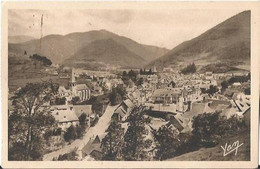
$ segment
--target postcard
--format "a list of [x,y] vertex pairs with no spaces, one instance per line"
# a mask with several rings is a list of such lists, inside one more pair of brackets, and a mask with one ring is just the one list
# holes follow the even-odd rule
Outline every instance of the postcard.
[[46,2],[3,2],[2,43],[2,102],[3,112],[2,123],[3,141],[2,154],[3,168],[257,168],[258,152],[259,84],[260,4],[256,2]]

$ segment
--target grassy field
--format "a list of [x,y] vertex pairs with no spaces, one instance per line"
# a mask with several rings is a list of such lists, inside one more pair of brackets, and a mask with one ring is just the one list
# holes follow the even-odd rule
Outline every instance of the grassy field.
[[8,82],[9,92],[12,92],[18,88],[24,86],[28,83],[34,83],[46,81],[51,80],[55,83],[57,83],[61,85],[66,86],[68,85],[69,79],[61,79],[57,76],[51,75],[46,73],[44,69],[48,68],[41,63],[30,59],[26,56],[22,56],[10,55],[8,59]]
[[10,78],[8,79],[8,83],[9,91],[12,92],[18,88],[21,87],[25,86],[28,83],[34,83],[46,81],[52,80],[52,82],[57,83],[60,85],[67,86],[69,82],[70,79],[61,79],[57,76],[53,76],[45,74],[43,75],[39,78],[40,77],[23,78]]

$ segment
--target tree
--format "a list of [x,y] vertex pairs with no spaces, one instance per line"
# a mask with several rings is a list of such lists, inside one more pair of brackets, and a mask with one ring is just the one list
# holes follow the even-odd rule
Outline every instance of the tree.
[[68,128],[67,129],[67,130],[64,135],[64,139],[67,143],[68,142],[72,140],[75,140],[77,137],[77,129],[72,125]]
[[44,56],[41,56],[37,54],[33,54],[33,55],[29,57],[30,59],[39,61],[40,62],[45,66],[49,66],[53,64],[52,63],[51,60]]
[[246,95],[250,95],[251,93],[251,88],[249,87],[245,89],[244,92]]
[[136,82],[137,78],[137,73],[135,71],[131,70],[128,72],[128,73],[129,78],[134,82]]
[[107,130],[108,133],[107,134],[102,141],[102,156],[103,154],[102,160],[111,161],[121,160],[122,158],[122,149],[124,142],[123,138],[124,134],[124,130],[121,126],[121,124],[116,121],[112,121],[110,125]]
[[236,82],[241,82],[239,83],[248,82],[246,81],[250,80],[250,72],[248,75],[242,76],[237,76],[231,77],[228,81],[229,84],[231,85]]
[[128,128],[124,136],[124,141],[125,141],[122,152],[123,152],[123,156],[124,160],[129,161],[135,161],[146,160],[149,158],[147,154],[148,154],[145,150],[145,141],[144,136],[146,131],[145,126],[146,123],[149,123],[143,115],[143,108],[141,107],[134,107],[132,111],[128,117],[126,121],[128,122]]
[[227,120],[226,116],[221,115],[221,112],[217,112],[213,113],[204,113],[194,117],[192,126],[193,128],[192,132],[194,139],[194,143],[198,144],[198,146],[210,147],[215,145],[218,144],[220,138],[222,138],[226,135],[230,135],[237,132],[241,130],[245,127],[243,120],[234,116],[233,116],[228,119]]
[[86,117],[87,117],[86,113],[82,113],[79,117],[79,126],[76,126],[77,133],[77,137],[80,138],[84,135],[87,125],[86,122]]
[[149,70],[149,74],[152,75],[153,73],[152,74],[152,69],[150,68]]
[[77,96],[75,97],[73,97],[71,101],[71,104],[75,105],[79,103],[80,102],[80,98]]
[[125,71],[123,71],[122,76],[125,77],[127,76],[127,72]]
[[155,158],[159,160],[164,160],[171,157],[175,156],[175,153],[177,149],[180,145],[180,143],[178,139],[178,134],[177,129],[170,129],[166,126],[164,125],[157,130],[159,131],[154,132],[154,136],[156,141],[156,149],[157,149]]
[[64,97],[60,98],[56,98],[55,100],[55,104],[58,105],[65,105],[66,103],[66,98]]
[[17,91],[11,99],[12,101],[13,111],[8,113],[8,135],[9,149],[8,158],[11,160],[40,160],[43,155],[43,148],[45,144],[43,136],[45,132],[52,128],[56,126],[55,120],[48,109],[49,109],[49,106],[43,106],[48,104],[50,101],[54,97],[58,90],[58,85],[51,82],[45,82],[43,83],[29,83],[24,87]]
[[76,138],[82,138],[84,134],[86,128],[84,127],[86,126],[76,125]]
[[218,92],[218,90],[217,86],[210,85],[210,88],[205,92],[208,93],[210,95],[212,95],[217,92]]
[[112,106],[116,105],[122,102],[123,99],[122,98],[120,94],[119,93],[111,92],[110,97],[110,102]]
[[189,65],[183,69],[181,71],[182,74],[186,74],[195,73],[197,69],[195,64],[193,63]]
[[109,93],[109,98],[111,105],[116,105],[120,103],[122,101],[126,94],[125,88],[124,87],[119,85],[119,86],[112,88],[112,90],[110,94]]
[[129,86],[129,80],[132,80],[135,84],[137,80],[137,73],[135,71],[131,70],[127,73],[126,71],[123,71],[122,76],[122,80],[124,83],[125,84],[128,86]]
[[228,88],[229,84],[226,80],[225,80],[221,82],[221,86],[222,86],[221,90],[224,91]]
[[140,72],[139,72],[141,76],[143,73],[143,69],[140,69]]
[[137,86],[139,86],[143,84],[144,80],[142,77],[140,78],[139,78],[137,82]]
[[79,117],[79,124],[82,126],[86,125],[86,117],[87,117],[86,113],[83,112]]
[[24,52],[24,55],[27,55],[26,49]]

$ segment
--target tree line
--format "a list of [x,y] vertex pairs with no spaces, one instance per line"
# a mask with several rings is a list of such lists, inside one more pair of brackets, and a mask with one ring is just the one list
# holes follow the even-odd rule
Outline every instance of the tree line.
[[32,54],[34,55],[29,56],[30,59],[39,61],[39,62],[43,63],[44,66],[48,66],[52,65],[52,61],[46,57],[45,56],[41,56],[37,54]]
[[[151,130],[153,140],[145,137],[147,134],[147,127],[151,120],[149,117],[145,117],[141,108],[135,108],[134,109],[126,120],[128,123],[128,127],[126,131],[125,130],[118,121],[113,121],[107,130],[107,134],[102,141],[102,151],[103,155],[102,160],[109,161],[138,161],[161,160],[165,160],[186,153],[197,150],[203,147],[207,148],[216,146],[225,136],[233,136],[235,132],[236,134],[248,129],[248,126],[245,125],[245,120],[234,116],[227,118],[219,112],[211,113],[205,113],[195,116],[192,121],[192,132],[185,133],[181,133],[175,128],[171,128],[166,125],[161,126],[158,130],[152,129]],[[154,151],[154,155],[150,153]],[[156,145],[153,148],[152,144]]]

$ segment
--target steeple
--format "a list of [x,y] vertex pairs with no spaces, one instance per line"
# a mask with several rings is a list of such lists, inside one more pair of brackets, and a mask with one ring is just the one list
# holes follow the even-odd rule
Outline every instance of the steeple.
[[69,81],[69,85],[72,87],[76,86],[76,82],[75,75],[74,68],[72,68],[71,81],[70,83]]
[[75,75],[74,68],[72,68],[71,82],[71,83],[75,83],[76,82],[75,77]]

